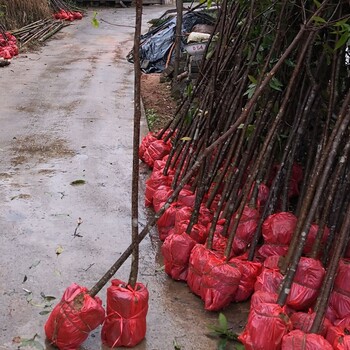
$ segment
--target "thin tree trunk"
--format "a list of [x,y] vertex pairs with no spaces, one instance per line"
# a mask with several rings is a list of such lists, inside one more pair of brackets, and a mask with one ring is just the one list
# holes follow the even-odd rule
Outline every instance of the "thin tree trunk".
[[139,183],[139,158],[138,154],[140,135],[141,104],[141,79],[140,56],[139,52],[141,31],[142,17],[142,0],[136,0],[136,16],[135,23],[134,46],[134,121],[133,144],[133,159],[132,182],[132,220],[131,224],[132,230],[132,241],[134,245],[133,250],[131,268],[129,279],[129,284],[133,289],[135,286],[137,281],[139,257],[138,230],[138,205]]

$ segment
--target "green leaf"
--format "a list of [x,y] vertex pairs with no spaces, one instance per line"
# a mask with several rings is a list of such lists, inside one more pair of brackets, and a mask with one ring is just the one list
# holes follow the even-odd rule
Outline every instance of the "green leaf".
[[257,84],[257,80],[251,75],[248,75],[249,80],[254,84]]
[[79,179],[77,180],[75,180],[70,183],[70,185],[74,186],[81,185],[85,184],[86,182],[85,180]]
[[56,248],[55,252],[58,257],[64,250],[62,246],[60,245]]
[[29,347],[40,350],[44,350],[44,346],[39,342],[34,339],[39,335],[35,334],[32,339],[20,339],[21,341],[19,347],[20,348],[25,347]]
[[247,95],[249,99],[253,96],[254,93],[256,88],[256,84],[251,83],[253,84],[249,84],[248,89],[243,95]]
[[46,310],[42,310],[44,311],[40,311],[39,314],[42,315],[46,315],[50,313],[52,311]]
[[31,266],[28,268],[30,269],[34,268],[39,265],[41,261],[40,260],[36,260],[38,261],[33,262]]
[[189,137],[183,137],[179,140],[184,141],[190,141],[193,139]]
[[321,4],[319,1],[315,0],[313,0],[313,1],[317,8],[318,8],[322,5]]
[[224,339],[220,339],[218,345],[218,350],[226,350],[227,344],[227,339],[223,338]]
[[336,42],[335,46],[335,50],[336,50],[343,46],[350,38],[350,33],[348,32],[344,32],[341,36],[339,40]]
[[222,313],[220,313],[219,316],[219,324],[222,329],[222,330],[226,332],[228,328],[228,325],[226,316]]
[[235,341],[234,348],[236,350],[245,350],[245,348],[243,344],[236,342]]
[[49,302],[55,300],[56,298],[56,297],[48,295],[45,295],[42,291],[40,294],[42,298]]
[[318,16],[313,16],[312,19],[317,23],[327,23],[326,20]]
[[178,343],[176,339],[174,339],[173,342],[174,350],[181,350],[181,347]]
[[284,85],[275,77],[273,77],[270,82],[269,85],[271,88],[277,91],[282,91],[281,87]]
[[97,15],[97,12],[94,12],[93,19],[92,17],[91,23],[94,28],[99,28],[99,22],[97,18],[96,19]]

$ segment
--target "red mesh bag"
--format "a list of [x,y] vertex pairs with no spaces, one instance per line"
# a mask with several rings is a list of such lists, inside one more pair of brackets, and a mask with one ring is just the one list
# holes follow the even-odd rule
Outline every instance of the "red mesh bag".
[[170,186],[171,182],[171,177],[169,176],[164,176],[162,172],[163,171],[154,171],[154,169],[150,177],[146,182],[145,197],[145,206],[150,207],[152,206],[153,202],[153,197],[155,192],[159,187],[163,185]]
[[158,220],[157,222],[157,226],[160,240],[164,241],[169,234],[169,231],[174,227],[175,223],[175,219],[176,213],[179,207],[180,207],[178,203],[172,203],[170,206]]
[[[304,254],[309,254],[311,251],[314,244],[319,227],[318,225],[314,224],[313,223],[310,227],[305,244],[303,251]],[[321,241],[321,244],[325,244],[327,240],[329,233],[330,232],[328,227],[325,227],[324,230]]]
[[227,238],[226,238],[219,233],[215,232],[213,238],[212,249],[220,255],[224,255],[225,250],[227,245]]
[[257,290],[259,291],[254,292],[251,298],[251,302],[250,307],[251,309],[255,309],[257,305],[261,304],[262,303],[269,303],[276,304],[278,296],[276,293],[272,293],[263,291],[261,290]]
[[145,163],[153,169],[154,161],[159,160],[160,160],[170,152],[171,146],[171,145],[169,141],[165,143],[163,140],[156,140],[151,142],[145,151],[142,158]]
[[299,262],[298,266],[289,295],[287,299],[287,305],[291,307],[296,310],[302,310],[310,307],[317,297],[325,275],[325,270],[319,260],[317,260],[305,257],[302,257]]
[[[290,318],[293,325],[293,329],[297,329],[302,331],[306,333],[309,333],[315,318],[316,314],[316,313],[311,311],[307,313],[301,312],[296,312],[291,315]],[[320,334],[323,336],[325,336],[329,327],[332,325],[330,321],[326,318],[324,318],[321,329]]]
[[282,338],[293,328],[289,318],[282,307],[276,304],[268,303],[260,303],[255,308],[250,311],[247,324],[243,333],[239,336],[239,340],[244,344],[246,350],[281,350]]
[[290,242],[294,232],[296,226],[297,220],[296,216],[291,213],[287,212],[282,212],[270,215],[264,222],[262,228],[262,232],[265,243],[279,244],[284,245],[288,245]]
[[290,242],[296,226],[297,219],[292,213],[286,212],[281,212],[279,213],[270,215],[264,222],[262,228],[262,232],[265,244],[260,248],[258,252],[261,256],[265,258],[274,255],[278,255],[282,256],[286,254],[288,250],[288,246]]
[[172,234],[167,237],[164,242],[161,248],[161,251],[164,258],[165,271],[169,276],[175,280],[181,280],[186,281],[187,279],[189,260],[191,252],[193,248],[197,243],[187,234],[184,232],[180,234]]
[[326,340],[332,345],[334,350],[350,350],[350,332],[349,328],[337,326],[331,326],[328,330]]
[[107,316],[102,328],[101,335],[102,342],[109,347],[133,347],[139,343],[145,338],[146,332],[146,317],[148,309],[148,302],[149,296],[147,288],[141,283],[136,283],[135,289],[133,289],[120,280],[114,279],[111,286],[107,290]]
[[279,293],[279,288],[283,279],[283,275],[279,271],[278,264],[279,256],[271,256],[265,260],[263,268],[261,274],[258,276],[254,286],[255,292],[260,290],[264,292],[275,293]]
[[268,257],[277,255],[280,256],[284,256],[287,254],[289,247],[288,245],[275,244],[269,243],[265,243],[267,244],[263,244],[258,250],[258,255],[263,259],[268,258]]
[[143,160],[144,154],[147,149],[152,142],[157,140],[156,136],[151,132],[149,132],[142,140],[140,145],[139,148],[139,157],[142,161]]
[[232,254],[235,256],[239,255],[245,252],[250,244],[252,240],[258,224],[257,220],[249,220],[245,221],[240,221],[236,231],[232,245]]
[[341,319],[334,320],[333,325],[336,326],[343,327],[347,329],[350,329],[350,315],[346,316],[345,318]]
[[293,330],[288,334],[283,337],[282,344],[282,350],[333,350],[333,348],[329,342],[322,336],[317,334],[307,334],[299,330]]
[[239,302],[247,300],[252,294],[254,290],[254,285],[256,281],[258,275],[260,274],[262,266],[259,262],[248,261],[241,258],[234,258],[230,260],[230,263],[234,263],[239,269],[241,273],[241,277],[239,286],[237,291],[234,297],[234,302]]
[[176,216],[175,221],[176,219],[175,225],[175,229],[177,229],[177,225],[178,225],[183,221],[190,220],[193,210],[193,208],[188,206],[183,206],[176,212]]
[[[190,233],[189,234],[193,240],[194,239],[197,243],[204,244],[208,236],[208,233],[206,227],[200,224],[194,224]],[[175,230],[176,233],[180,234],[186,231],[189,224],[189,220],[184,220],[177,224]]]
[[[155,160],[154,163],[153,167],[153,171],[161,171],[163,172],[167,162],[169,155],[167,155],[160,160]],[[174,174],[174,170],[172,169],[168,169],[168,174]]]
[[186,189],[182,189],[179,193],[178,200],[176,200],[184,206],[191,207],[193,207],[194,206],[195,200],[196,195],[191,191]]
[[172,195],[173,191],[170,186],[165,185],[161,185],[155,190],[153,198],[153,205],[155,212],[158,212],[160,209],[167,201],[171,195]]
[[81,20],[83,17],[82,13],[78,12],[72,12],[73,16],[75,20]]
[[87,288],[78,285],[74,283],[66,289],[59,304],[57,304],[51,313],[45,325],[45,333],[50,343],[62,350],[76,350],[87,338],[90,332],[103,323],[105,316],[105,312],[102,306],[101,300],[97,297],[92,298],[88,293]]
[[342,319],[349,315],[350,315],[350,286],[349,282],[350,274],[350,259],[341,259],[338,266],[337,276],[336,276],[332,293],[329,302],[329,306],[335,313],[338,319]]
[[190,259],[189,266],[189,270],[187,282],[191,290],[198,295],[204,300],[206,310],[215,311],[219,310],[227,306],[232,302],[239,285],[241,274],[238,268],[232,264],[225,263],[225,259],[218,256],[213,252],[208,250],[203,246],[198,244],[193,248]]

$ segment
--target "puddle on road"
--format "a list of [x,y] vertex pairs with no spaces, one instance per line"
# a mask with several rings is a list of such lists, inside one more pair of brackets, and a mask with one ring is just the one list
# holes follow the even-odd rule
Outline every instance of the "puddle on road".
[[30,159],[32,161],[33,157],[38,158],[39,162],[42,162],[48,159],[53,158],[62,158],[74,156],[75,152],[68,147],[66,141],[61,139],[52,139],[46,135],[32,135],[22,138],[18,138],[14,141],[14,145],[12,146],[12,150],[16,155],[11,159],[11,163],[15,166],[20,165],[26,163]]
[[10,210],[6,215],[6,221],[11,222],[22,222],[27,218],[23,213],[12,210]]

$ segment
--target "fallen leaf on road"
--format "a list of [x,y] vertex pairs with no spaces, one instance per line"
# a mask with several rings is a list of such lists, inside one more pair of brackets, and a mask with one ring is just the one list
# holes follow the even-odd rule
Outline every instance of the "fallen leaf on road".
[[56,248],[55,252],[58,257],[64,250],[62,246],[60,245]]

